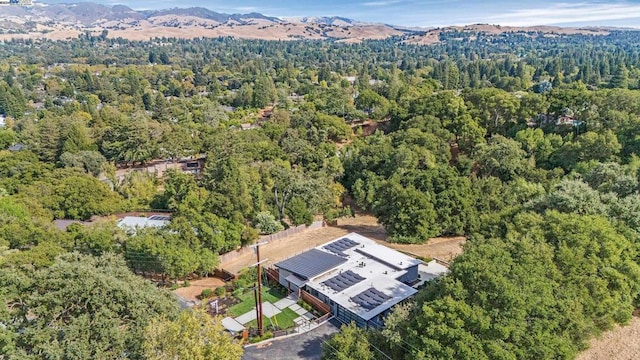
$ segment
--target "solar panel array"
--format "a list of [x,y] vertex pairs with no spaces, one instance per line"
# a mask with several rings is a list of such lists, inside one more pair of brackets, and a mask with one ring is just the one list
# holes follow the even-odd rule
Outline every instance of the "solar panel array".
[[171,220],[171,218],[170,216],[158,215],[153,215],[149,217],[149,220],[169,221]]
[[379,291],[374,288],[370,288],[366,290],[355,296],[349,299],[354,302],[359,306],[368,310],[372,310],[391,298],[385,294]]
[[343,252],[359,244],[358,243],[348,238],[343,238],[334,242],[323,247],[324,249],[329,251],[337,255],[345,257],[348,256]]
[[348,270],[321,283],[322,284],[327,286],[333,290],[339,292],[344,290],[366,279],[365,278],[356,273],[355,273],[350,270]]
[[276,264],[277,267],[295,274],[301,278],[307,280],[330,270],[346,262],[347,259],[331,253],[314,248],[310,250],[280,262]]

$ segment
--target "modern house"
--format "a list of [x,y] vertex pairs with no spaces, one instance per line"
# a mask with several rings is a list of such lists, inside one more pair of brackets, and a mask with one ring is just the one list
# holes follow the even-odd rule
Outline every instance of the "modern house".
[[426,264],[419,260],[387,247],[356,233],[352,233],[275,264],[278,271],[278,282],[293,292],[306,292],[326,304],[337,319],[345,323],[354,322],[361,327],[381,327],[384,323],[384,319],[394,306],[408,299],[417,293],[417,286],[446,272],[448,268],[435,261]]

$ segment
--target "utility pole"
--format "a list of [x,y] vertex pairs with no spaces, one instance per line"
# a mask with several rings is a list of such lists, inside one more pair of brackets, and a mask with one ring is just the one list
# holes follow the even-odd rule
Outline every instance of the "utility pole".
[[258,291],[256,287],[254,285],[253,289],[254,293],[254,297],[256,305],[256,317],[258,324],[260,335],[262,335],[260,330],[261,328],[261,306],[259,306],[257,305],[262,303],[258,301]]
[[257,319],[257,323],[259,336],[262,336],[264,334],[263,321],[262,296],[261,273],[261,263],[268,261],[268,259],[261,260],[259,247],[268,243],[266,241],[252,245],[251,247],[255,248],[256,253],[257,257],[257,263],[251,266],[257,266],[257,294],[256,301]]

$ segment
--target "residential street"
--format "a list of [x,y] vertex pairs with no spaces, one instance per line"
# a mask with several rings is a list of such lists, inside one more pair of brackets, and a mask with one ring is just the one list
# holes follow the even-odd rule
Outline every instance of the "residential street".
[[280,340],[276,339],[270,342],[245,348],[245,351],[242,360],[253,360],[276,359],[282,360],[307,359],[320,359],[322,341],[326,341],[333,334],[339,331],[336,320],[332,320],[307,333],[285,338]]

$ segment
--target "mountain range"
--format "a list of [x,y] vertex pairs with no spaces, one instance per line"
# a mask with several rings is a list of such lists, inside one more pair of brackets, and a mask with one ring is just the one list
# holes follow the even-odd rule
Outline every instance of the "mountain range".
[[184,38],[229,36],[239,38],[274,40],[312,39],[319,40],[334,40],[346,42],[357,42],[366,39],[383,39],[395,36],[401,37],[404,42],[424,45],[438,42],[441,31],[477,31],[496,35],[504,32],[533,31],[545,34],[571,34],[575,33],[606,34],[606,29],[584,29],[549,27],[524,28],[504,27],[493,25],[476,25],[438,29],[411,28],[385,24],[365,23],[342,17],[314,17],[282,18],[267,16],[258,13],[238,14],[219,13],[202,7],[180,8],[138,11],[122,5],[109,6],[84,2],[72,4],[36,4],[30,7],[14,6],[0,6],[0,40],[15,38],[44,38],[59,40],[74,38],[85,32],[102,33],[106,30],[109,37],[121,37],[133,40],[146,40],[159,37],[169,37]]

